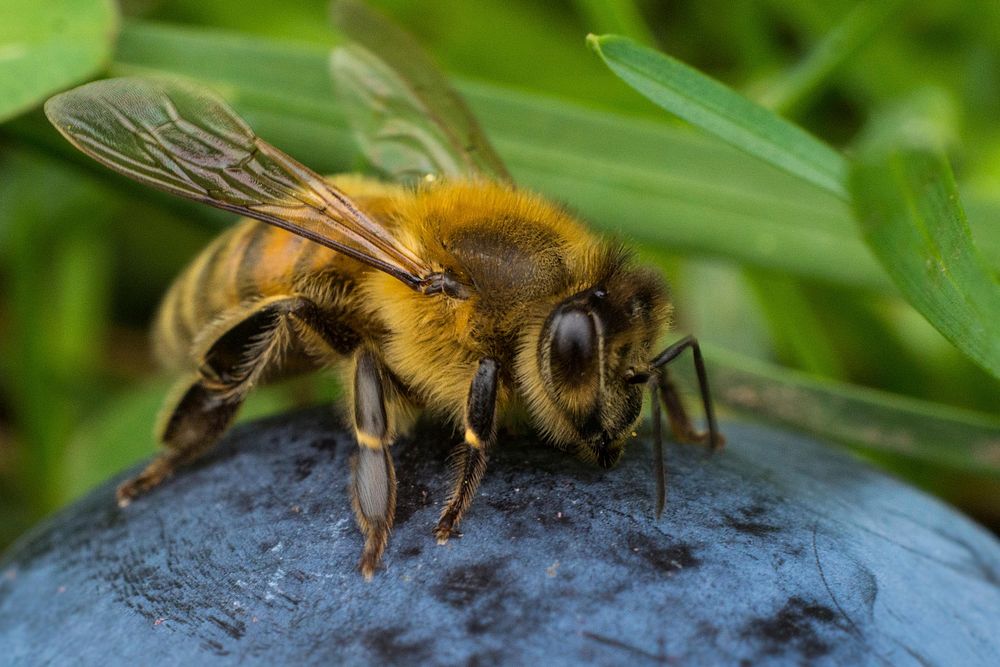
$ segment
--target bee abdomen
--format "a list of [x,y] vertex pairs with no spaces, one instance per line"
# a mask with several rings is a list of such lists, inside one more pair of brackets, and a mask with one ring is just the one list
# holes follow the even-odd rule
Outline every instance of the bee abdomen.
[[[300,284],[306,282],[309,276],[338,263],[336,253],[298,236],[256,221],[246,220],[218,237],[196,257],[177,279],[164,298],[155,322],[153,331],[154,351],[159,362],[167,368],[188,368],[199,360],[193,358],[195,342],[220,319],[233,320],[233,314],[268,296],[298,293]],[[337,280],[334,272],[328,280]]]

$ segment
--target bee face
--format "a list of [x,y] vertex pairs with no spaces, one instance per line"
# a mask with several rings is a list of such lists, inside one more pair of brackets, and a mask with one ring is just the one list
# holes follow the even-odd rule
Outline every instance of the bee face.
[[654,275],[642,270],[631,269],[622,271],[590,287],[564,298],[551,309],[526,346],[532,348],[537,386],[527,388],[529,406],[542,430],[558,445],[575,450],[580,457],[606,468],[614,465],[623,453],[625,438],[639,418],[643,399],[643,387],[629,381],[632,376],[648,369],[652,347],[666,324],[669,307],[662,282]]

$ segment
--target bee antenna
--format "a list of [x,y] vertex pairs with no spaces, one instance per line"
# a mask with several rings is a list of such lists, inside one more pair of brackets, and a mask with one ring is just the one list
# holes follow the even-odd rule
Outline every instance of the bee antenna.
[[665,505],[666,484],[661,422],[659,372],[651,374],[648,383],[650,392],[653,450],[653,472],[656,485],[656,500],[655,517],[659,520]]

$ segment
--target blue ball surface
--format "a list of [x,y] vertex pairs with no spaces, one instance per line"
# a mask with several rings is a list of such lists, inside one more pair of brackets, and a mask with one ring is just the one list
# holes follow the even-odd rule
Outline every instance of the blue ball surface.
[[654,492],[649,443],[642,437],[631,442],[619,467],[603,472],[530,440],[502,435],[477,498],[462,525],[463,536],[438,547],[431,533],[451,484],[446,457],[457,436],[427,426],[393,448],[400,491],[395,528],[381,569],[369,583],[355,569],[363,541],[354,523],[347,491],[353,440],[328,410],[316,409],[238,426],[205,458],[123,510],[114,505],[115,479],[27,534],[0,560],[0,663],[29,664],[547,664],[785,664],[1000,665],[1000,541],[954,509],[833,449],[795,434],[747,424],[725,423],[728,447],[714,456],[697,446],[669,445],[667,508],[659,521],[653,517]]

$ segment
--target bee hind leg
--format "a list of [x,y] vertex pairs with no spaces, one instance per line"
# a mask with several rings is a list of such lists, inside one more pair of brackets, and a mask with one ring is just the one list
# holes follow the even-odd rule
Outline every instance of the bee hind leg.
[[265,370],[278,364],[290,341],[289,327],[305,320],[316,307],[312,302],[300,297],[268,298],[246,316],[227,327],[198,357],[203,361],[194,376],[183,379],[166,403],[165,417],[159,427],[158,439],[166,449],[136,477],[122,484],[116,494],[118,505],[123,507],[163,482],[179,467],[193,462],[209,450],[228,428],[249,392]]
[[454,456],[455,476],[454,488],[443,510],[435,531],[437,542],[443,545],[455,532],[474,497],[486,469],[489,451],[495,439],[496,425],[496,409],[499,373],[498,364],[493,358],[481,360],[469,390],[465,414],[465,441],[459,444]]
[[116,497],[119,507],[126,507],[132,500],[154,488],[171,476],[176,468],[196,460],[209,448],[227,428],[239,407],[240,402],[226,401],[199,379],[195,381],[185,380],[180,387],[183,392],[164,427],[161,439],[167,450],[154,459],[138,476],[118,486]]
[[387,394],[390,384],[384,368],[372,350],[363,349],[356,353],[353,391],[354,395],[354,421],[359,450],[352,463],[352,504],[358,524],[366,540],[359,566],[364,577],[370,580],[379,564],[387,544],[394,518],[396,501],[396,478],[389,446],[393,438],[393,431],[386,408]]

